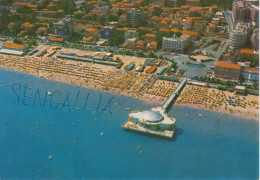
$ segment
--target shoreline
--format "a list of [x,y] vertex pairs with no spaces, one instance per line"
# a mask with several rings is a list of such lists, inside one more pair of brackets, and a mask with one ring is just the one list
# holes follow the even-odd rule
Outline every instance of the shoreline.
[[[151,96],[148,100],[146,96],[138,96],[133,94],[135,93],[130,93],[125,91],[121,91],[118,89],[114,88],[110,88],[97,85],[88,85],[78,81],[81,80],[76,77],[59,73],[55,73],[54,75],[50,75],[46,77],[40,77],[36,74],[31,72],[31,73],[26,72],[19,69],[0,66],[0,68],[8,71],[9,70],[34,76],[34,77],[41,78],[52,81],[57,82],[73,85],[81,87],[100,91],[110,93],[115,95],[119,95],[126,96],[132,98],[134,98],[140,101],[142,101],[151,105],[158,106],[162,105],[167,99],[168,98],[158,97],[158,96],[154,98],[153,100]],[[240,112],[238,110],[231,112],[230,109],[226,110],[222,107],[218,107],[217,109],[213,109],[205,106],[206,105],[192,104],[186,104],[184,103],[182,104],[175,102],[174,106],[187,107],[198,109],[206,110],[207,111],[216,112],[233,116],[245,118],[246,120],[250,120],[259,121],[259,114],[256,114],[253,112],[248,111],[248,113],[244,111]],[[62,78],[63,80],[60,79],[60,76],[67,76],[66,78]],[[44,73],[44,71],[43,71],[39,73]],[[52,78],[55,77],[57,78]],[[159,104],[158,102],[159,99]]]
[[[251,114],[249,110],[247,114],[245,113],[247,112],[240,112],[236,111],[230,112],[230,110],[225,110],[224,108],[220,107],[216,110],[214,110],[210,108],[203,106],[205,107],[201,107],[204,105],[187,104],[175,104],[175,106],[186,107],[198,109],[204,110],[212,112],[216,112],[219,113],[233,116],[238,117],[244,118],[244,119],[248,120],[259,121],[259,115],[257,114]],[[222,111],[219,111],[220,110]],[[217,117],[218,119],[218,116]]]
[[40,77],[38,74],[31,72],[24,71],[13,67],[13,68],[8,67],[0,65],[0,68],[4,70],[17,72],[33,76],[39,78],[45,79],[50,81],[62,83],[81,87],[96,90],[103,92],[110,93],[114,95],[118,95],[125,96],[131,98],[133,98],[137,100],[142,101],[151,105],[158,106],[159,106],[165,102],[168,99],[163,97],[150,95],[139,96],[134,93],[123,91],[119,89],[111,87],[106,87],[98,85],[87,84],[79,81],[83,81],[74,76],[65,74],[57,73],[53,73],[52,75],[48,75],[47,77],[43,75],[43,74],[47,73],[45,71],[41,71],[39,72],[42,76]]
[[[154,82],[155,87],[148,85],[144,91],[142,88],[142,84],[146,83],[147,78],[151,80],[154,77],[143,74],[135,74],[132,72],[127,72],[120,70],[114,70],[102,71],[103,66],[98,68],[93,65],[88,63],[82,65],[82,62],[76,62],[67,60],[65,61],[47,58],[22,57],[2,56],[3,59],[0,62],[0,69],[9,70],[26,74],[52,81],[83,87],[113,94],[125,96],[142,101],[154,106],[161,106],[168,98],[171,93],[177,85],[177,83],[162,81],[158,80]],[[182,106],[189,107],[222,113],[244,118],[250,120],[259,120],[259,110],[248,105],[247,108],[229,106],[225,110],[224,106],[209,107],[206,103],[193,103],[177,102],[181,99],[186,87],[191,85],[187,85],[175,102],[174,106]],[[251,96],[246,98],[249,100],[258,100],[259,96]],[[88,68],[85,72],[79,69],[84,68]],[[117,72],[116,76],[109,76],[115,72]],[[232,96],[236,96],[233,92],[228,94]],[[158,88],[164,93],[158,93]],[[141,83],[140,87],[134,87],[139,85]]]

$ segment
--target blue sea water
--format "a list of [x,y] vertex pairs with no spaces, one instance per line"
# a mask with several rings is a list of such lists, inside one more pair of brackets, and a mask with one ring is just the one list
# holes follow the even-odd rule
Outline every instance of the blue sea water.
[[[258,163],[258,146],[259,142],[258,133],[258,121],[248,120],[214,112],[182,107],[172,107],[169,113],[177,119],[175,136],[173,140],[167,140],[123,130],[120,125],[128,119],[128,106],[131,110],[138,109],[147,109],[153,106],[137,100],[125,97],[41,79],[11,71],[0,70],[0,84],[7,85],[0,88],[0,179],[40,179],[44,178],[55,179],[83,179],[87,178],[96,179],[131,179],[135,178],[144,179],[179,179],[184,178],[203,179],[258,179],[259,168]],[[46,102],[43,107],[46,91],[52,92],[54,99],[50,100],[51,96],[46,96]],[[202,113],[202,117],[197,115]]]

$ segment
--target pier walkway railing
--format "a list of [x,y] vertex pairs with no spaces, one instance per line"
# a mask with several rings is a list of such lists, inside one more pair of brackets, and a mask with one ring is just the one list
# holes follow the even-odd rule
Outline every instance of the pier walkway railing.
[[185,79],[184,77],[182,80],[176,88],[172,93],[165,103],[163,104],[162,108],[165,112],[166,111],[168,107],[176,97],[177,96],[179,95],[180,89],[181,91],[183,87],[187,81],[186,77]]

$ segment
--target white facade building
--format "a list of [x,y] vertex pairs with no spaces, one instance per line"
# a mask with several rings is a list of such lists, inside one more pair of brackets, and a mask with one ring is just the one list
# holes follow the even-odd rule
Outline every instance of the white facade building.
[[181,37],[177,38],[172,37],[172,38],[163,37],[163,39],[162,46],[163,50],[168,50],[172,51],[183,52],[188,45],[190,44],[191,40],[191,36],[189,35],[183,34]]
[[253,83],[254,81],[259,82],[259,70],[258,70],[254,68],[246,68],[245,72],[245,76],[244,78],[246,83]]
[[251,29],[251,24],[249,23],[239,23],[235,26],[237,27],[230,33],[229,37],[230,49],[233,50],[239,50],[245,46],[249,37],[249,33]]

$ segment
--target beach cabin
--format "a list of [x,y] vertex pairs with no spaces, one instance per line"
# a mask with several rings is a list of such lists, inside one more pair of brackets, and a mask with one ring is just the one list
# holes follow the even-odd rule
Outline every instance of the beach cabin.
[[235,86],[235,90],[234,88],[236,94],[239,94],[244,95],[246,91],[246,87],[242,86]]
[[1,48],[0,51],[0,53],[7,54],[16,55],[23,56],[26,52],[28,50],[28,46],[26,45],[21,45],[10,43],[4,43]]
[[147,69],[145,72],[149,74],[150,74],[154,73],[157,69],[156,66],[152,66],[152,67]]
[[157,75],[161,75],[165,73],[164,72],[167,70],[166,66],[163,66],[157,73]]
[[192,81],[191,84],[194,85],[202,87],[206,87],[207,85],[207,83],[202,82]]
[[135,64],[132,62],[130,65],[126,66],[125,70],[132,70],[134,68]]
[[35,49],[32,50],[27,53],[28,55],[32,55],[38,51],[36,47]]

